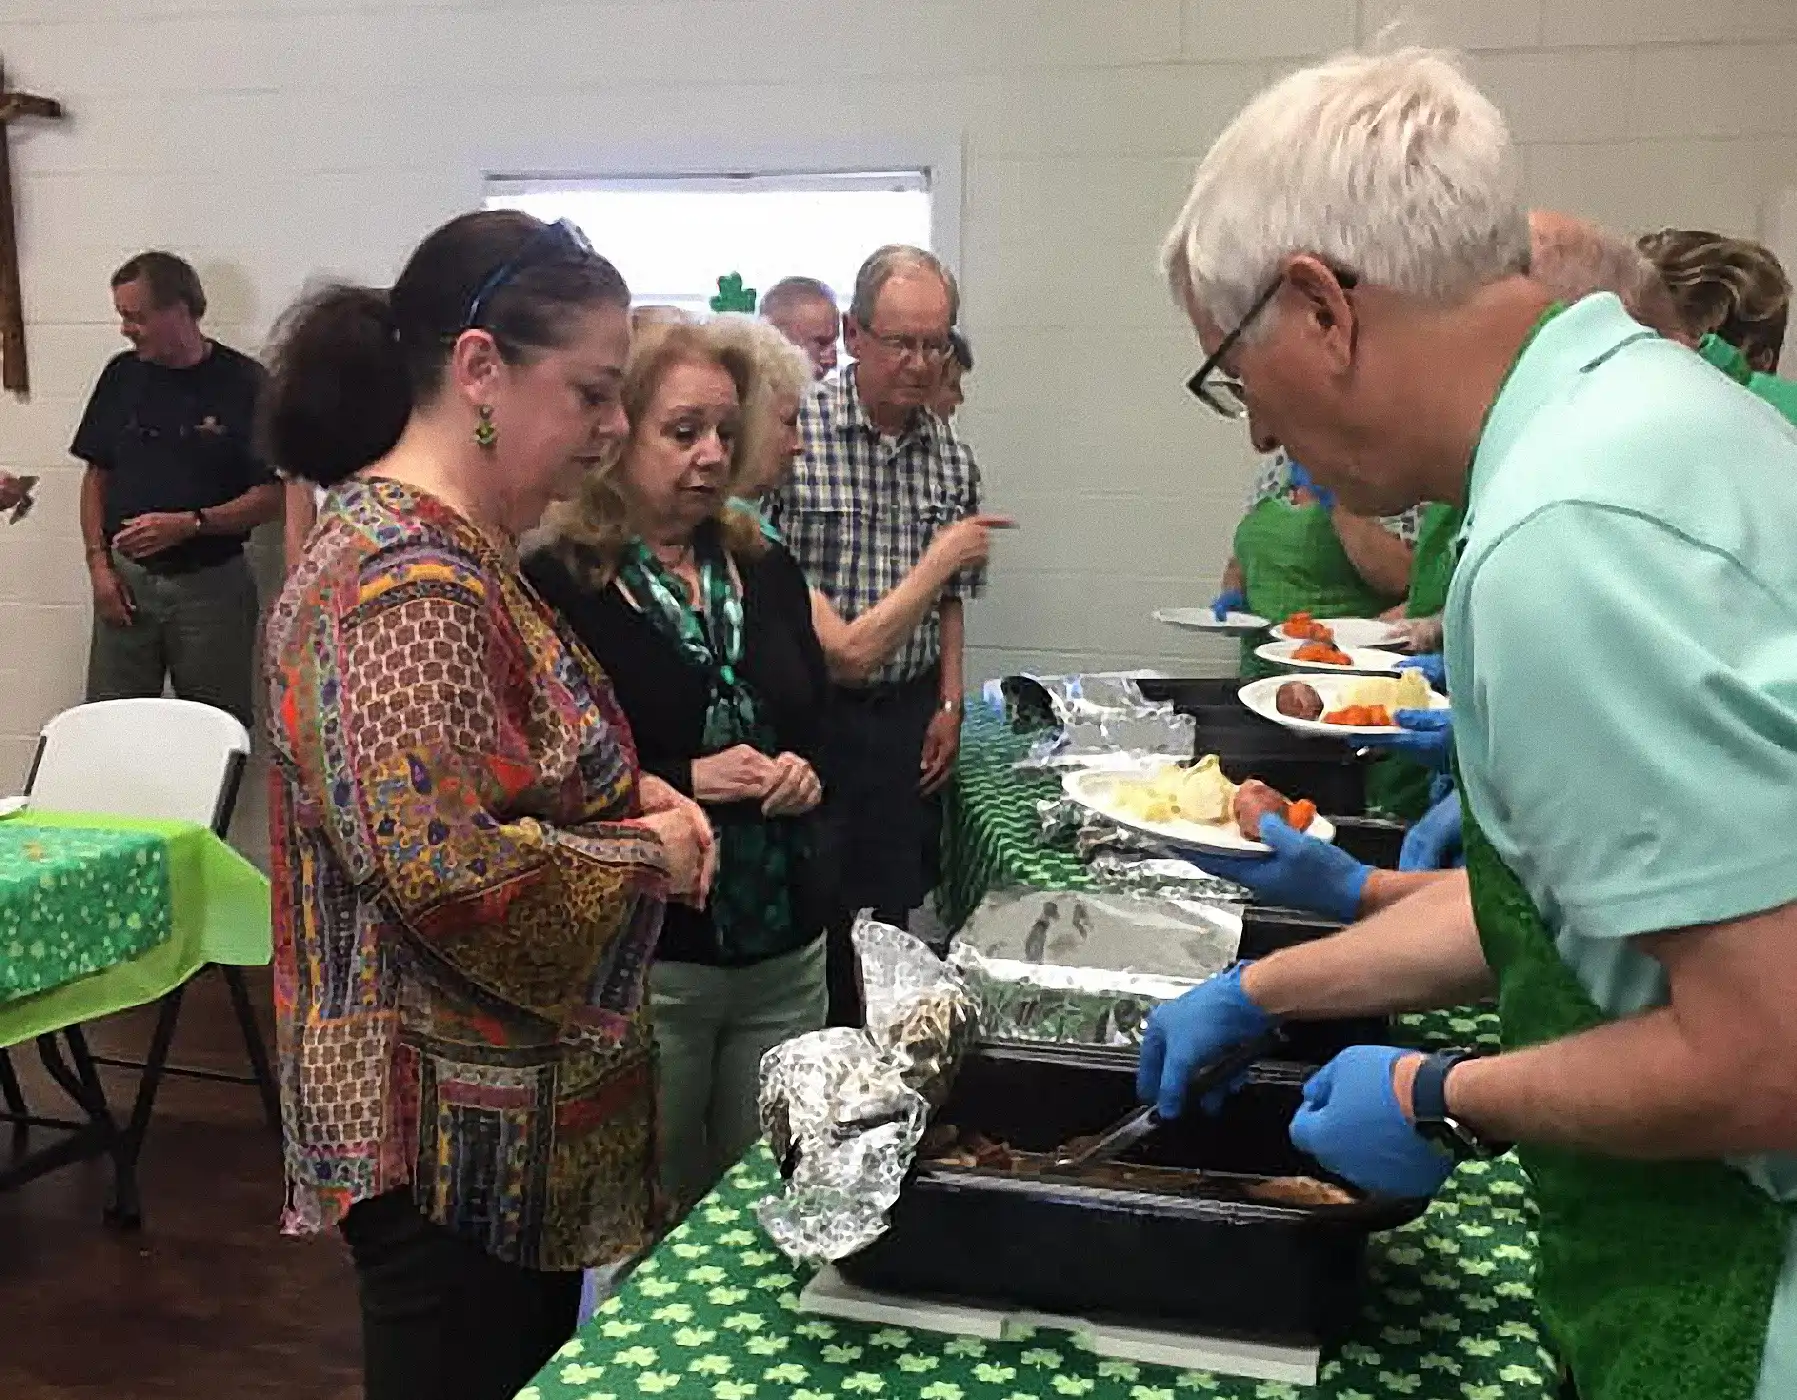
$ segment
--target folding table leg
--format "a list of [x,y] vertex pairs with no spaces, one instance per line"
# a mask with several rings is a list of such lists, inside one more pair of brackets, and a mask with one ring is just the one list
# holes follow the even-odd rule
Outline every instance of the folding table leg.
[[104,1215],[106,1222],[119,1228],[131,1230],[142,1228],[141,1198],[136,1173],[139,1144],[131,1140],[128,1129],[121,1130],[112,1116],[97,1071],[80,1026],[67,1027],[66,1033],[79,1082],[90,1096],[107,1133],[107,1148],[114,1165],[114,1190]]
[[125,1131],[125,1136],[134,1159],[140,1155],[176,1026],[185,990],[185,982],[166,995],[161,1003],[150,1046],[139,1078],[138,1089],[131,1115]]
[[242,968],[230,965],[220,965],[233,1005],[269,1125],[278,1133],[281,1128],[281,1110],[278,1092],[264,1041],[249,998]]
[[0,1095],[4,1100],[7,1112],[14,1121],[13,1137],[15,1155],[23,1152],[28,1144],[30,1125],[28,1121],[29,1111],[18,1079],[7,1050],[0,1048]]
[[87,1113],[88,1127],[69,1138],[70,1161],[97,1154],[81,1147],[87,1141],[112,1158],[114,1165],[114,1194],[103,1215],[107,1223],[131,1230],[141,1226],[141,1207],[135,1174],[135,1152],[113,1117],[80,1026],[70,1026],[60,1033],[69,1045],[73,1066],[63,1057],[55,1032],[38,1037],[40,1056],[48,1074]]

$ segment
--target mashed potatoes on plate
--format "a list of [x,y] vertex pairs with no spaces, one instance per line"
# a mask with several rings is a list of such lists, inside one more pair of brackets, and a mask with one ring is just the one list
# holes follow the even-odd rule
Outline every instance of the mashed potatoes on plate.
[[1426,680],[1419,671],[1411,669],[1394,676],[1381,676],[1362,679],[1345,688],[1333,709],[1367,706],[1383,707],[1394,716],[1399,709],[1427,709],[1430,705],[1431,692]]
[[1205,825],[1220,825],[1232,822],[1236,786],[1223,774],[1217,754],[1205,756],[1187,768],[1169,764],[1148,777],[1119,779],[1110,788],[1117,807],[1134,818],[1151,823],[1164,823],[1178,819]]

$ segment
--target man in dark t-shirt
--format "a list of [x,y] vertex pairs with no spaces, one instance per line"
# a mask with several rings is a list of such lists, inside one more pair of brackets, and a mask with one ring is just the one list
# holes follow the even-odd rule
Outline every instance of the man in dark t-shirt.
[[259,603],[243,546],[252,529],[280,513],[280,487],[253,447],[254,414],[265,373],[254,360],[203,335],[198,324],[207,302],[192,266],[170,253],[147,251],[115,272],[111,285],[122,332],[134,347],[109,361],[93,391],[70,451],[87,465],[81,488],[81,523],[95,612],[87,682],[88,700],[161,695],[167,678],[178,696],[218,706],[251,724],[252,658]]

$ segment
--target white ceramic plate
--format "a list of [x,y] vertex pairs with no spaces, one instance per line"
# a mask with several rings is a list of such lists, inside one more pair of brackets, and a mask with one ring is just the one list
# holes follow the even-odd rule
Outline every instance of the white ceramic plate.
[[1186,630],[1233,636],[1251,635],[1265,629],[1270,625],[1269,620],[1253,613],[1230,611],[1222,621],[1218,621],[1209,607],[1158,609],[1152,614],[1156,621]]
[[1294,655],[1300,648],[1311,643],[1287,641],[1265,643],[1256,649],[1256,655],[1262,659],[1297,671],[1366,674],[1396,674],[1400,663],[1408,658],[1403,654],[1365,647],[1344,647],[1338,642],[1336,647],[1350,657],[1351,664],[1346,666],[1315,661],[1297,660]]
[[[1252,682],[1242,687],[1238,694],[1243,704],[1253,712],[1297,733],[1343,739],[1401,732],[1401,726],[1349,726],[1302,719],[1282,714],[1277,709],[1276,697],[1279,687],[1299,679],[1315,688],[1323,703],[1325,713],[1342,707],[1346,702],[1346,694],[1357,683],[1355,677],[1308,674],[1301,676],[1270,677]],[[1428,708],[1442,710],[1449,708],[1449,698],[1431,690]]]
[[29,798],[25,796],[8,796],[0,799],[0,818],[5,818],[25,810],[29,802]]
[[[1335,637],[1335,645],[1345,650],[1386,647],[1400,642],[1405,634],[1403,630],[1379,619],[1347,618],[1325,618],[1316,620],[1331,629]],[[1302,640],[1287,633],[1283,622],[1271,630],[1277,640],[1292,641]]]
[[[1261,842],[1245,838],[1233,822],[1214,825],[1179,820],[1163,823],[1149,822],[1125,812],[1115,800],[1116,783],[1129,777],[1141,778],[1140,770],[1131,775],[1090,771],[1066,774],[1063,779],[1064,793],[1076,803],[1122,827],[1159,841],[1173,849],[1208,851],[1223,854],[1270,854],[1271,848]],[[1328,843],[1336,833],[1332,822],[1318,815],[1306,832]]]

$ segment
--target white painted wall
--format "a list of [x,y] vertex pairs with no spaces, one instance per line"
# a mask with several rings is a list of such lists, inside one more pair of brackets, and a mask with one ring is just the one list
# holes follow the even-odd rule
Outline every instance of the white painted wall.
[[478,199],[483,173],[828,166],[861,160],[958,164],[961,274],[979,361],[964,422],[985,466],[990,501],[1022,519],[973,618],[974,671],[1135,663],[1213,667],[1227,655],[1155,626],[1150,608],[1208,599],[1251,477],[1240,433],[1210,421],[1180,388],[1196,353],[1159,284],[1154,255],[1196,159],[1239,104],[1278,72],[1407,19],[1409,35],[1463,46],[1523,142],[1532,198],[1633,231],[1672,223],[1797,239],[1797,4],[1790,0],[1423,0],[578,0],[0,0],[0,56],[19,85],[63,98],[72,118],[14,134],[35,394],[29,406],[0,401],[0,466],[45,474],[38,511],[21,527],[0,529],[0,791],[19,778],[37,725],[79,694],[89,616],[67,442],[94,375],[118,346],[105,283],[111,267],[146,244],[178,248],[200,266],[214,303],[213,333],[251,349],[307,278],[326,271],[386,280],[418,235]]

